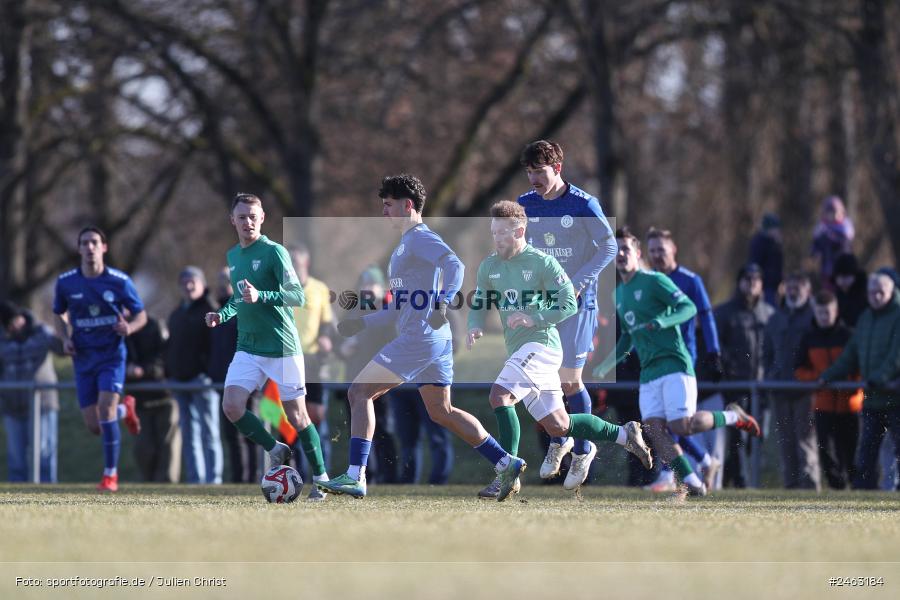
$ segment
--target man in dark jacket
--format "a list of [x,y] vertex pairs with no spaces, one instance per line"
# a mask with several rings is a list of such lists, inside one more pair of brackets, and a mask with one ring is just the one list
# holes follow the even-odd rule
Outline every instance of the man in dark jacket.
[[783,257],[781,223],[776,214],[766,213],[762,219],[761,227],[751,239],[749,253],[749,262],[758,265],[762,272],[764,296],[766,302],[773,306],[778,306],[779,288],[782,282],[783,264]]
[[[30,312],[11,303],[3,302],[0,308],[0,380],[14,382],[57,383],[57,378],[49,352],[63,354],[62,341],[54,335],[48,327],[36,321]],[[0,391],[0,412],[2,412],[7,444],[8,477],[10,481],[24,482],[29,480],[30,447],[33,442],[30,416],[32,398],[28,391],[22,390]],[[60,406],[56,389],[38,391],[41,409],[40,482],[55,483],[57,478],[58,416]]]
[[[781,454],[783,482],[786,489],[820,489],[820,480],[812,395],[808,392],[790,392],[772,392],[775,433]],[[766,378],[776,381],[793,381],[795,364],[800,342],[805,334],[812,328],[814,316],[810,302],[811,282],[807,274],[796,272],[788,276],[785,286],[785,305],[777,310],[767,324],[765,346]]]
[[[741,268],[738,273],[736,292],[732,299],[713,309],[720,343],[725,381],[761,380],[763,375],[764,328],[775,310],[763,298],[762,271],[758,265],[751,263]],[[726,456],[722,484],[737,487],[746,487],[745,473],[747,460],[746,447],[740,432],[727,427]],[[726,403],[737,402],[749,409],[749,395],[744,392],[726,393]]]
[[[845,489],[851,481],[859,428],[859,416],[863,399],[862,389],[852,390],[821,389],[815,393],[815,424],[821,470],[829,486],[833,489]],[[838,320],[838,304],[834,294],[827,290],[822,290],[815,295],[812,302],[815,315],[815,324],[801,339],[795,365],[795,377],[802,381],[815,381],[833,364],[843,351],[853,331]]]
[[836,363],[822,374],[820,382],[825,383],[845,379],[855,371],[859,371],[867,386],[864,395],[861,430],[854,482],[854,487],[860,489],[875,489],[878,484],[878,454],[882,439],[886,432],[890,432],[894,442],[895,454],[900,454],[900,394],[894,382],[900,377],[900,295],[891,276],[879,272],[870,276],[868,282],[869,308],[860,316],[856,330]]
[[[177,403],[168,391],[134,391],[137,412],[143,425],[135,440],[134,453],[143,481],[148,482],[175,483],[179,481],[181,462],[181,434],[179,428],[179,413]],[[127,356],[126,371],[126,383],[141,383],[160,382],[165,380],[164,359],[165,332],[158,319],[149,316],[146,326],[126,339]]]
[[[207,295],[205,275],[198,267],[188,266],[183,269],[179,276],[179,284],[183,298],[181,304],[169,315],[168,326],[170,335],[166,355],[166,373],[170,379],[180,382],[189,382],[209,385],[211,380],[207,373],[211,341],[210,330],[205,323],[205,315],[215,310]],[[186,483],[222,484],[223,458],[219,423],[220,407],[218,393],[211,389],[197,391],[176,391],[175,396],[178,403],[183,449],[183,463]]]

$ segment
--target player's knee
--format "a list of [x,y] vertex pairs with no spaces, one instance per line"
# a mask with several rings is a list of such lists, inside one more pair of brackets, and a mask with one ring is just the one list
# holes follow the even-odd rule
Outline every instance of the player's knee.
[[440,425],[444,425],[449,421],[452,410],[452,406],[442,404],[430,403],[426,405],[426,410],[431,420]]
[[233,423],[241,419],[246,411],[246,404],[242,404],[227,398],[223,402],[223,412],[228,420]]
[[353,383],[347,392],[348,400],[351,406],[363,404],[369,401],[369,395],[363,387]]

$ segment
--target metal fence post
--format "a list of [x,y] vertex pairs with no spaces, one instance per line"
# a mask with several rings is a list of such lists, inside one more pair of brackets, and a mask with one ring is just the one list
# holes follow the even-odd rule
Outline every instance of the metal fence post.
[[[761,438],[750,436],[749,439],[751,445],[750,484],[750,488],[759,488],[760,482],[761,460]],[[754,381],[751,386],[751,414],[762,422],[762,416],[760,410],[760,401],[758,383]]]
[[30,393],[31,403],[31,422],[32,436],[31,453],[32,457],[31,464],[31,479],[32,483],[40,483],[41,463],[41,401],[40,396],[33,381],[26,391]]

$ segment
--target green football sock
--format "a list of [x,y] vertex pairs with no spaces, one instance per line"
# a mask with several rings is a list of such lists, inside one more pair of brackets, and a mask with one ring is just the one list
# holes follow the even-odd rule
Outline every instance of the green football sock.
[[714,428],[721,428],[726,426],[726,419],[725,415],[723,411],[711,411],[713,416],[714,422]]
[[574,438],[587,439],[596,442],[616,442],[620,428],[620,426],[610,423],[592,414],[569,414],[570,422],[570,428],[566,435]]
[[270,433],[266,431],[263,424],[259,418],[251,412],[248,409],[239,420],[233,423],[240,433],[255,443],[263,447],[266,451],[270,451],[276,445],[276,440]]
[[310,424],[308,427],[298,432],[298,438],[303,452],[311,466],[314,476],[319,476],[325,474],[325,466],[321,447],[319,434],[314,425]]
[[520,438],[520,423],[516,411],[515,406],[501,406],[494,409],[494,412],[498,425],[499,436],[498,441],[502,448],[512,455],[517,457],[518,453]]
[[673,460],[670,465],[681,481],[685,481],[688,476],[694,472],[686,456],[680,455]]

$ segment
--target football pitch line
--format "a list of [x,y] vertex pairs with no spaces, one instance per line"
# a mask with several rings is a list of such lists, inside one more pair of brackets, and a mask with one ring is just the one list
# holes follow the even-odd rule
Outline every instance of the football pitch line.
[[[281,573],[291,581],[300,574],[309,585],[328,586],[338,582],[357,597],[495,597],[497,592],[524,598],[564,593],[570,583],[583,592],[569,597],[606,597],[611,591],[626,592],[626,597],[709,597],[717,590],[732,597],[757,597],[763,590],[770,597],[841,597],[849,591],[826,583],[831,576],[885,577],[884,585],[853,591],[895,597],[900,589],[900,564],[895,562],[900,556],[900,494],[731,491],[678,503],[637,490],[591,486],[578,498],[556,486],[525,486],[521,495],[503,503],[474,498],[478,486],[375,486],[364,501],[335,496],[322,503],[267,504],[256,486],[156,486],[131,484],[115,495],[98,495],[90,485],[0,486],[0,595],[4,597],[114,597],[139,597],[152,592],[174,597],[253,597],[267,573]],[[129,577],[170,584],[112,589],[23,587],[15,582],[29,573],[42,581],[66,577]],[[223,576],[230,582],[226,587],[177,586],[181,580],[215,581]],[[290,584],[292,595],[306,586]]]

